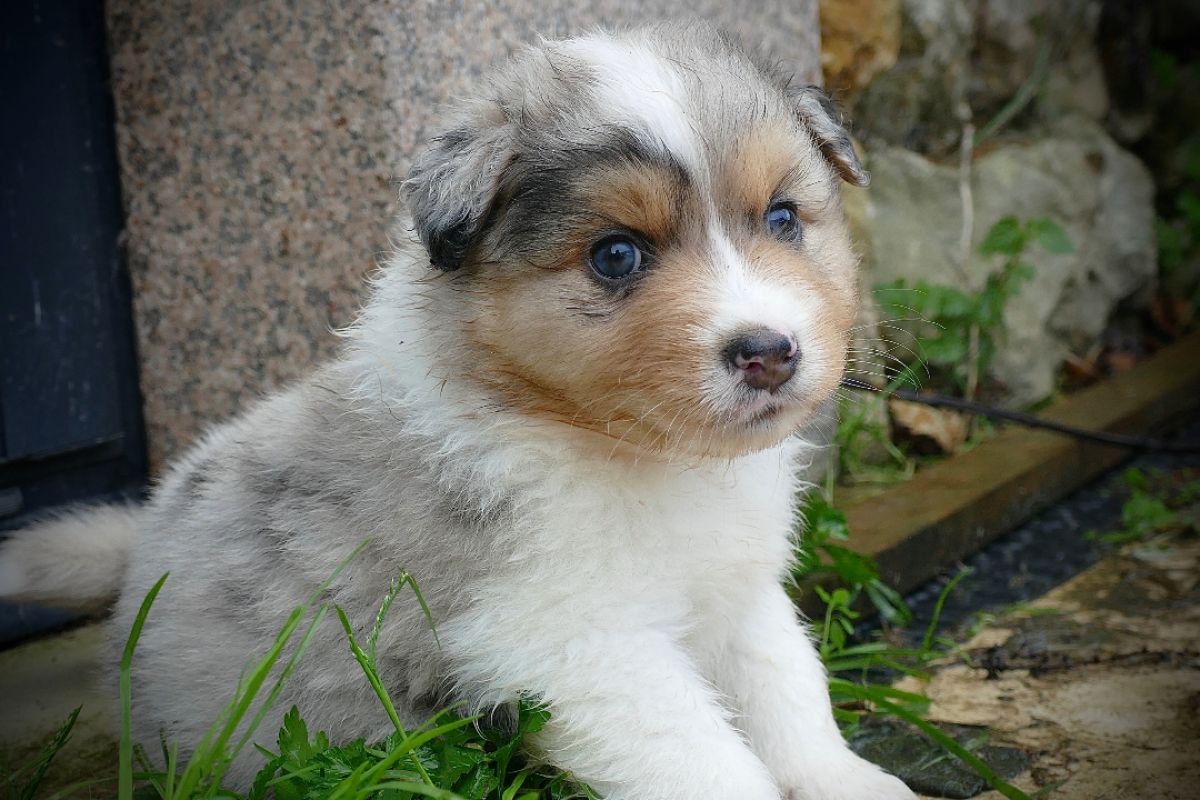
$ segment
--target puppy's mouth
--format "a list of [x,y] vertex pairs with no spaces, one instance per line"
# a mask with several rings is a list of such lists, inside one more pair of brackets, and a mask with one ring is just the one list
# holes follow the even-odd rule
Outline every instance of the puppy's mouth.
[[765,392],[756,392],[735,408],[730,416],[731,421],[736,425],[754,428],[759,428],[767,426],[775,422],[792,403],[788,399],[775,395],[770,395]]
[[750,414],[747,418],[746,424],[752,426],[756,426],[768,424],[772,422],[779,416],[783,409],[781,405],[776,404],[768,406]]

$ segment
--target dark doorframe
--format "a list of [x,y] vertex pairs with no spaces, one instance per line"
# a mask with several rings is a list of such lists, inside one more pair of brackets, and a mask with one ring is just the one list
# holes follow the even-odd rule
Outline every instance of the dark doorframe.
[[[132,323],[129,282],[118,239],[123,227],[103,4],[100,0],[42,0],[0,4],[0,67],[6,122],[0,129],[0,529],[18,526],[30,513],[53,506],[133,492],[145,481],[146,462]],[[27,607],[0,606],[0,641],[11,640],[58,619]]]

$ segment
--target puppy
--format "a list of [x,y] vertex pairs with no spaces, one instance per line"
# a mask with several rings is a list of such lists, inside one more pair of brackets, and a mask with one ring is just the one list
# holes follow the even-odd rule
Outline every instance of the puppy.
[[[781,585],[791,564],[801,430],[838,385],[856,302],[856,266],[839,202],[838,177],[862,185],[868,179],[827,100],[813,88],[796,88],[708,28],[662,26],[616,35],[593,34],[543,45],[519,54],[414,165],[406,187],[412,226],[380,273],[339,360],[210,433],[169,472],[146,507],[64,517],[18,536],[3,548],[3,594],[61,604],[94,605],[116,595],[111,624],[114,657],[148,588],[166,571],[171,574],[144,628],[132,675],[135,736],[194,744],[228,698],[246,661],[275,636],[283,619],[365,539],[370,542],[327,593],[353,620],[369,625],[391,579],[404,569],[415,575],[437,623],[440,645],[416,603],[395,603],[379,640],[380,671],[407,722],[414,725],[451,697],[483,710],[530,696],[547,702],[553,716],[536,743],[539,751],[611,800],[897,800],[914,797],[902,783],[851,753],[833,721],[823,668]],[[335,624],[322,627],[259,734],[269,744],[283,710],[296,703],[312,726],[342,737],[383,737],[391,727]],[[255,765],[237,761],[233,781],[247,783]]]

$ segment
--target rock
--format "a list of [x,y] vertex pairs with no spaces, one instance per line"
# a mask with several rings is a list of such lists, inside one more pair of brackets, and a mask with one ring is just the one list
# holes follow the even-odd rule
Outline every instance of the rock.
[[900,39],[900,0],[821,0],[819,7],[821,32],[821,61],[826,89],[838,96],[844,93],[853,93],[865,86],[877,75],[895,65],[899,53]]
[[1036,272],[1007,307],[1002,345],[990,371],[1005,387],[1013,404],[1025,404],[1044,398],[1054,389],[1057,370],[1069,350],[1085,351],[1097,338],[1115,307],[1126,300],[1136,305],[1148,303],[1156,269],[1152,179],[1145,167],[1088,120],[1076,117],[1033,141],[1002,144],[974,161],[971,181],[975,212],[971,255],[965,269],[961,266],[961,207],[957,169],[934,163],[914,153],[895,148],[875,150],[868,161],[874,180],[859,222],[866,228],[867,280],[873,283],[922,279],[977,292],[990,272],[1001,267],[998,258],[979,256],[977,247],[995,221],[1012,214],[1024,219],[1048,217],[1063,227],[1075,245],[1075,254],[1053,255],[1032,244],[1021,256]]
[[[909,787],[923,795],[946,798],[972,798],[988,789],[987,782],[971,769],[958,761],[923,733],[901,722],[883,717],[873,716],[865,719],[850,739],[851,747],[861,756],[883,767],[904,781]],[[976,726],[942,725],[943,730],[982,759],[1003,778],[1010,780],[1021,773],[1028,765],[1029,757],[1017,748],[987,744],[979,747],[979,740],[988,737],[988,730]]]
[[977,121],[984,122],[998,113],[1020,90],[1027,81],[1037,79],[1039,53],[1044,47],[1047,67],[1041,78],[1044,82],[1034,106],[1042,117],[1079,113],[1097,121],[1104,120],[1109,104],[1103,68],[1095,45],[1100,11],[1099,4],[1080,0],[983,0],[978,13],[968,98]]
[[1047,76],[1037,103],[1043,117],[1052,114],[1062,116],[1077,114],[1099,123],[1105,122],[1111,107],[1108,85],[1097,42],[1100,10],[1092,4],[1079,11],[1079,23],[1068,27],[1061,35],[1066,45],[1060,58],[1051,60]]
[[1007,99],[1012,97],[1034,71],[1041,39],[1037,28],[1047,25],[1048,7],[1055,5],[1055,0],[981,0],[978,7],[969,83],[972,108],[986,117],[994,114]]
[[1108,115],[1109,99],[1096,43],[1100,5],[1090,0],[901,0],[900,48],[895,67],[872,80],[850,104],[858,134],[874,146],[884,143],[903,146],[933,157],[950,157],[959,146],[964,119],[969,115],[978,129],[996,118],[1032,82],[1033,96],[1000,128],[1005,131],[1021,130],[1064,115],[1082,115],[1099,122]]
[[[957,663],[938,668],[929,681],[904,678],[896,688],[922,691],[933,701],[926,716],[932,723],[983,724],[1032,756],[1029,771],[1015,781],[1027,794],[1065,800],[1096,800],[1100,798],[1153,798],[1157,800],[1193,800],[1200,777],[1195,744],[1200,738],[1200,672],[1195,645],[1200,627],[1200,598],[1196,578],[1200,564],[1200,538],[1182,536],[1149,548],[1155,561],[1142,558],[1136,545],[1104,560],[1032,602],[1013,606],[962,646],[974,666]],[[1002,656],[999,663],[984,663],[991,653]],[[984,678],[989,665],[997,675],[992,681]],[[1059,545],[1070,547],[1067,537]]]
[[[864,263],[872,282],[924,278],[937,283],[960,284],[958,273],[959,228],[962,208],[958,193],[957,169],[937,164],[916,153],[896,147],[884,147],[871,152],[867,161],[873,178],[858,218],[865,230]],[[973,289],[981,282],[971,281]]]
[[902,0],[900,53],[894,67],[876,78],[849,106],[858,133],[874,146],[884,143],[905,146],[924,153],[944,154],[957,148],[960,126],[955,108],[965,89],[973,39],[977,0]]

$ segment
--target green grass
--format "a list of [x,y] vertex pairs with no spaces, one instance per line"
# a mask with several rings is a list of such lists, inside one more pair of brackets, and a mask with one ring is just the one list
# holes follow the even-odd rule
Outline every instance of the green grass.
[[[37,756],[19,768],[2,775],[3,779],[0,783],[0,796],[12,800],[32,800],[36,797],[51,764],[70,739],[72,731],[81,711],[81,707],[76,707],[42,749]],[[61,792],[54,796],[69,796]],[[80,786],[68,787],[73,790]]]
[[1109,531],[1090,531],[1084,534],[1085,538],[1117,545],[1135,542],[1144,542],[1160,535],[1200,526],[1194,507],[1200,503],[1200,477],[1189,478],[1154,470],[1146,472],[1132,467],[1123,473],[1123,481],[1130,494],[1122,508],[1120,529]]
[[[518,704],[515,731],[502,734],[479,725],[479,717],[461,715],[456,708],[443,709],[414,730],[405,730],[377,667],[376,644],[388,610],[403,587],[409,586],[428,617],[429,610],[415,581],[406,572],[393,582],[381,605],[365,648],[359,643],[344,609],[333,607],[345,633],[348,646],[396,730],[381,742],[354,741],[334,746],[324,732],[311,732],[297,707],[290,708],[277,735],[277,751],[256,747],[263,763],[249,792],[242,795],[221,785],[231,762],[248,746],[330,607],[317,601],[345,564],[304,603],[295,608],[265,655],[250,665],[232,698],[181,769],[176,745],[163,742],[159,769],[151,768],[147,755],[132,744],[129,679],[139,635],[152,610],[153,600],[169,576],[165,575],[148,594],[136,618],[121,663],[122,728],[117,800],[228,798],[236,800],[263,800],[272,796],[280,800],[355,799],[404,800],[421,797],[469,800],[561,800],[592,797],[592,792],[563,773],[526,760],[521,749],[524,739],[541,729],[549,714],[531,701]],[[145,783],[135,794],[134,780]]]

